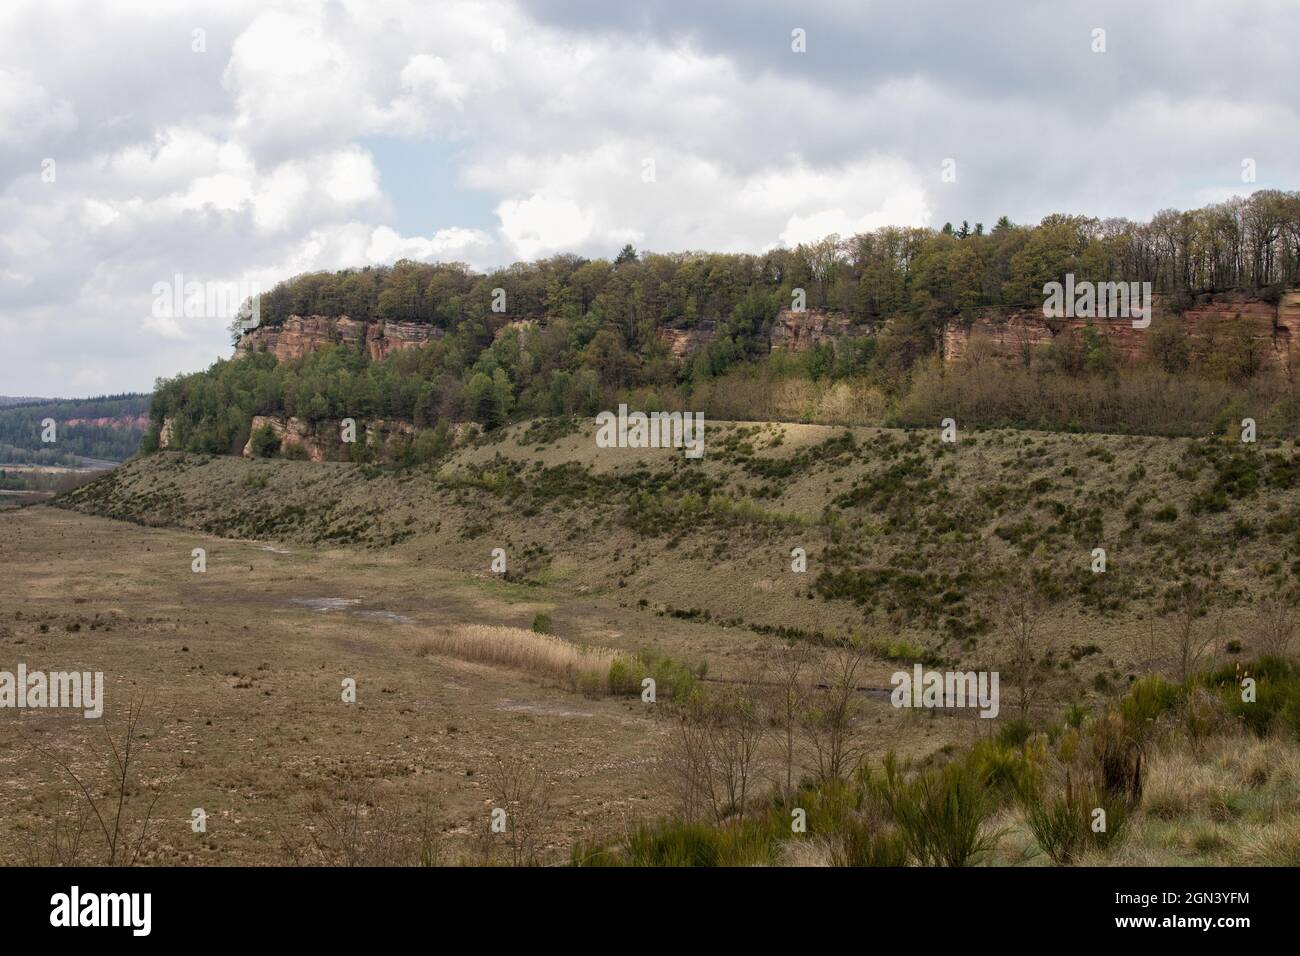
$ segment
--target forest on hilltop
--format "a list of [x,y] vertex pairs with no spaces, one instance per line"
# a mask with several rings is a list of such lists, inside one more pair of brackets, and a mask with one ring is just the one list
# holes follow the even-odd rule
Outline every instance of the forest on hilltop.
[[[919,424],[954,414],[975,425],[1202,435],[1249,411],[1279,435],[1300,429],[1294,367],[1264,369],[1249,334],[1197,348],[1178,324],[1152,327],[1143,363],[1118,362],[1105,336],[1087,329],[1040,348],[1031,364],[1012,370],[992,368],[976,354],[946,370],[935,361],[944,323],[978,306],[1041,306],[1043,285],[1069,274],[1095,281],[1151,281],[1179,313],[1206,291],[1240,289],[1277,303],[1287,287],[1300,285],[1300,192],[1261,191],[1186,213],[1166,209],[1147,223],[1069,215],[1050,215],[1037,225],[995,224],[928,229],[892,227],[755,255],[706,253],[640,254],[629,245],[612,261],[565,255],[479,275],[462,264],[398,262],[395,266],[303,275],[280,283],[262,298],[262,325],[274,327],[295,313],[432,323],[446,332],[426,345],[374,361],[361,349],[329,348],[286,364],[259,352],[217,362],[209,371],[158,381],[145,450],[156,448],[163,419],[173,421],[170,448],[224,454],[241,451],[254,415],[298,417],[310,422],[347,417],[400,419],[429,429],[443,422],[474,420],[489,430],[516,416],[591,414],[624,399],[646,409],[691,407],[715,418],[771,418],[838,423]],[[770,350],[769,330],[795,289],[804,289],[808,307],[843,311],[865,333],[791,354]],[[659,331],[707,324],[711,335],[684,360],[670,353]],[[492,307],[494,289],[506,290],[506,318],[546,317],[533,328],[501,324]]]
[[727,318],[748,296],[774,296],[787,305],[794,287],[806,290],[808,307],[838,309],[864,322],[906,312],[951,314],[974,307],[1042,305],[1042,286],[1067,274],[1095,281],[1151,281],[1156,292],[1191,293],[1237,288],[1264,289],[1300,283],[1300,192],[1264,190],[1192,211],[1164,210],[1146,223],[1063,214],[1050,215],[1034,226],[1014,225],[1004,216],[987,232],[982,223],[943,228],[887,227],[847,238],[836,236],[758,255],[693,252],[637,254],[629,245],[611,262],[565,254],[480,275],[462,264],[400,261],[393,266],[305,274],[280,283],[262,296],[262,324],[279,325],[291,315],[321,315],[432,323],[449,329],[492,310],[493,289],[504,289],[508,314],[576,319],[592,315],[623,331],[629,345],[637,344],[661,325],[689,326],[701,320]]

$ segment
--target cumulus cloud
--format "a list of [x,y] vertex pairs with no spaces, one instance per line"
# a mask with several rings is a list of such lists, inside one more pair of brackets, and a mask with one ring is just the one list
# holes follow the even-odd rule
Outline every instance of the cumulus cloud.
[[[729,0],[689,7],[663,0],[621,5],[589,0],[443,0],[191,0],[176,4],[13,1],[0,6],[0,328],[11,347],[0,353],[0,392],[47,394],[149,387],[154,377],[203,367],[229,348],[222,318],[155,317],[150,310],[152,285],[180,274],[201,281],[272,283],[295,273],[416,259],[465,261],[481,269],[560,252],[609,256],[627,241],[647,249],[753,251],[894,224],[1036,219],[1055,210],[1146,217],[1161,207],[1197,205],[1260,186],[1294,187],[1300,168],[1300,124],[1289,76],[1300,25],[1281,0],[1260,0],[1249,17],[1211,0],[1103,1],[1083,6],[925,1],[895,6],[825,1],[791,7]],[[375,145],[383,139],[436,146],[447,159],[435,169],[407,169]],[[1243,187],[1239,172],[1246,157],[1258,168],[1258,183]],[[1091,52],[1092,30],[1107,30],[1107,53]],[[428,183],[429,199],[397,189],[407,181]],[[791,50],[790,32],[805,29],[807,53]],[[57,176],[42,176],[45,158],[56,159]],[[193,49],[193,30],[204,29],[204,50]],[[952,159],[955,181],[940,175]]]
[[72,105],[65,99],[53,97],[29,72],[0,69],[0,145],[7,147],[26,147],[42,137],[69,131],[76,126],[77,120]]

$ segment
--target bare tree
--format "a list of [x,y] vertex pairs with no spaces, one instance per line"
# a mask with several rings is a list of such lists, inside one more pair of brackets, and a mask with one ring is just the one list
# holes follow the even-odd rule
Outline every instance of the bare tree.
[[867,658],[860,647],[852,646],[838,649],[825,656],[816,694],[810,695],[801,717],[801,724],[816,756],[819,777],[823,780],[847,778],[857,770],[865,756],[865,748],[854,736],[855,724],[862,711],[862,697],[856,685]]
[[[337,800],[313,799],[310,809],[317,824],[307,832],[318,857],[330,866],[346,867],[367,866],[438,866],[441,859],[442,841],[440,806],[430,795],[422,796],[410,810],[383,804],[376,798],[373,787],[354,787]],[[295,864],[302,860],[302,849],[280,835]]]
[[46,828],[39,831],[30,840],[25,852],[26,865],[36,867],[73,866],[78,864],[83,846],[83,837],[90,823],[92,814],[89,804],[74,796],[67,804],[56,809]]
[[539,861],[542,834],[550,808],[550,795],[546,780],[541,772],[516,757],[499,758],[495,765],[485,774],[491,798],[496,807],[506,810],[505,842],[509,851],[511,864],[515,866],[536,865]]
[[808,694],[805,682],[810,668],[810,645],[805,642],[798,642],[795,646],[782,648],[773,655],[771,670],[774,676],[772,709],[781,739],[781,754],[784,772],[784,794],[788,800],[793,794],[795,742],[800,713],[805,709]]
[[1049,606],[1029,574],[1020,573],[1013,576],[999,593],[1003,628],[1007,638],[1006,660],[1003,666],[1009,681],[1016,690],[1016,706],[1022,719],[1027,718],[1034,702],[1042,691],[1047,681],[1048,673],[1039,666],[1039,662],[1051,649],[1050,641],[1041,635],[1040,626]]
[[1203,621],[1209,611],[1209,603],[1202,587],[1189,581],[1182,587],[1176,600],[1170,628],[1166,631],[1166,656],[1171,660],[1180,681],[1186,684],[1203,662],[1212,657],[1214,639],[1221,623],[1221,618],[1212,627]]
[[710,718],[706,723],[709,760],[709,789],[715,820],[719,823],[733,814],[743,821],[748,801],[751,783],[767,728],[762,711],[761,689],[765,677],[759,667],[746,673],[740,681],[727,687],[715,697],[710,708]]
[[1258,602],[1252,624],[1252,635],[1257,652],[1262,655],[1283,656],[1288,655],[1297,630],[1296,611],[1293,604],[1280,595],[1271,595]]
[[678,814],[687,823],[697,823],[711,806],[712,770],[707,721],[712,717],[701,697],[694,696],[682,704],[673,705],[671,730],[664,747],[663,761],[668,770],[668,779]]

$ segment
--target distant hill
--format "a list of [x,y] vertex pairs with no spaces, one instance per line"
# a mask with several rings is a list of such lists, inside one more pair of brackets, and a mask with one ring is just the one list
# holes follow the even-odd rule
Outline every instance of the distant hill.
[[[148,422],[149,394],[132,393],[82,399],[0,398],[0,463],[24,463],[48,465],[76,465],[86,458],[121,462],[136,453]],[[55,422],[54,442],[43,441],[44,422],[51,419]]]
[[26,397],[0,396],[0,407],[6,407],[15,405],[54,401],[55,400],[38,397]]

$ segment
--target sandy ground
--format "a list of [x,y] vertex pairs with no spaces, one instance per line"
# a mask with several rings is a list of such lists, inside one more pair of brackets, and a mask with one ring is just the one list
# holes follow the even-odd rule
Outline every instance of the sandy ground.
[[[591,643],[664,648],[709,662],[710,674],[724,676],[766,640],[749,631],[656,617],[611,599],[571,593],[562,586],[527,587],[438,567],[398,551],[321,550],[150,528],[38,506],[0,515],[0,669],[103,671],[106,717],[88,721],[77,710],[0,710],[0,862],[21,863],[50,837],[53,818],[69,820],[77,789],[57,760],[63,760],[99,794],[107,782],[108,736],[119,734],[132,701],[146,701],[135,759],[142,779],[127,808],[142,817],[154,790],[160,792],[142,862],[162,864],[273,864],[293,861],[322,825],[313,801],[339,801],[357,793],[398,813],[430,796],[440,805],[439,824],[452,857],[466,849],[491,810],[485,777],[498,760],[538,767],[552,795],[541,839],[551,859],[565,858],[573,842],[617,835],[633,822],[669,811],[672,801],[659,757],[668,722],[638,700],[592,699],[517,672],[417,653],[429,629],[462,622],[527,626],[540,609],[552,613],[561,636]],[[892,746],[917,756],[980,731],[975,720],[918,717],[872,700],[863,731],[876,754]],[[193,833],[190,817],[198,807],[207,813],[207,833]],[[356,680],[357,703],[343,703],[341,687],[345,678]],[[207,551],[206,573],[191,571],[193,548]]]

